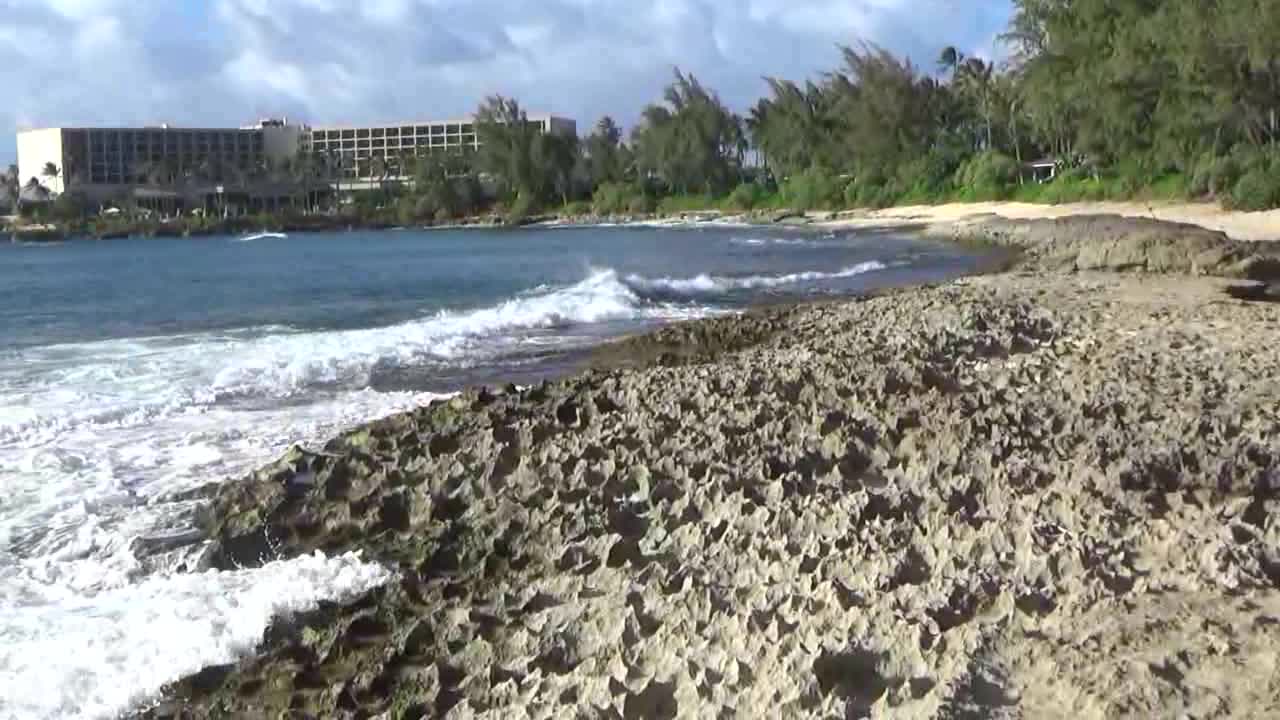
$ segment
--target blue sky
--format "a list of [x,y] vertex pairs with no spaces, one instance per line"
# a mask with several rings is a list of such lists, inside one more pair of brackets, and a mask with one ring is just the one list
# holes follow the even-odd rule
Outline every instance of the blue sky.
[[990,56],[1010,14],[1010,0],[0,0],[0,78],[6,98],[0,105],[0,163],[14,161],[14,129],[60,125],[127,125],[131,124],[240,125],[257,117],[285,115],[310,122],[365,122],[457,116],[472,111],[483,97],[496,92],[516,97],[529,109],[569,115],[585,127],[607,113],[629,126],[644,105],[659,96],[675,65],[695,74],[737,109],[746,109],[763,91],[764,74],[799,79],[833,68],[838,60],[837,44],[868,40],[908,55],[930,72],[940,47],[953,44],[970,54]]

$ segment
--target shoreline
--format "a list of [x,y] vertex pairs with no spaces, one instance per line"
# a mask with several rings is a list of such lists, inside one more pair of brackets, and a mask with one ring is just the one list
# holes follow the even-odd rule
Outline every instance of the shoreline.
[[[1097,273],[1078,266],[1089,245],[1072,240],[1086,220],[983,223],[956,239],[1026,245],[1020,269],[858,298],[761,308],[740,316],[676,324],[601,347],[591,369],[525,389],[482,389],[349,431],[316,454],[300,450],[218,491],[207,513],[210,568],[251,566],[267,556],[358,550],[396,570],[399,579],[358,599],[276,622],[255,655],[175,684],[144,717],[203,717],[290,707],[323,715],[341,712],[442,715],[454,709],[557,712],[587,703],[602,712],[695,713],[751,709],[820,716],[877,709],[928,715],[948,706],[986,713],[1016,707],[1034,716],[1075,697],[1098,713],[1165,714],[1227,702],[1236,714],[1275,712],[1277,680],[1244,661],[1280,645],[1252,628],[1280,616],[1280,527],[1276,523],[1280,470],[1280,356],[1258,351],[1280,326],[1280,305],[1232,300],[1229,281],[1189,275],[1248,276],[1261,266],[1217,234],[1108,220],[1115,233],[1159,229],[1137,240],[1147,273]],[[1153,633],[1146,626],[1180,622],[1210,616],[1235,650],[1214,655],[1201,635]],[[1135,654],[1152,659],[1131,681],[1091,669]],[[1139,269],[1129,260],[1097,269]]]
[[1233,240],[1255,242],[1280,241],[1280,210],[1248,212],[1226,210],[1216,203],[1192,202],[1167,202],[1157,203],[1106,201],[1071,203],[1056,205],[997,201],[834,211],[799,211],[785,210],[730,211],[712,210],[611,216],[539,214],[512,225],[499,215],[479,215],[443,224],[405,226],[385,221],[362,222],[336,216],[316,215],[263,223],[231,219],[206,228],[164,228],[162,223],[141,223],[139,232],[113,232],[100,237],[90,233],[71,233],[66,229],[46,224],[7,229],[11,234],[32,233],[32,244],[56,237],[61,240],[112,239],[119,237],[199,237],[217,234],[235,234],[254,231],[312,232],[489,229],[658,226],[662,227],[709,226],[774,227],[803,230],[923,231],[927,235],[949,238],[966,228],[980,227],[993,221],[1035,222],[1104,215],[1136,220],[1152,220],[1164,223],[1196,225],[1208,231],[1219,232]]

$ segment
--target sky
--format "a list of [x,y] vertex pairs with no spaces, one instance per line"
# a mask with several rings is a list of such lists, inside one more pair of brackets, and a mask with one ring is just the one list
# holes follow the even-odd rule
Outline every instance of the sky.
[[734,109],[744,111],[765,92],[764,75],[800,80],[837,67],[839,45],[870,41],[910,57],[923,69],[933,73],[940,48],[953,45],[970,55],[999,56],[998,39],[1011,14],[1011,0],[0,0],[0,164],[15,161],[14,131],[30,127],[152,125],[238,126],[264,116],[316,123],[391,122],[453,117],[471,113],[487,94],[515,96],[529,112],[551,112],[576,119],[582,132],[605,113],[629,127],[645,105],[657,99],[675,67],[694,74]]

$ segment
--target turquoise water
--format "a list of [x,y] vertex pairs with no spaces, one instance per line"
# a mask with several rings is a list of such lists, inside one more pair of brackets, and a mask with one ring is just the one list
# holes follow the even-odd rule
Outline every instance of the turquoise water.
[[734,312],[753,303],[836,294],[951,277],[973,269],[980,259],[963,251],[893,234],[821,233],[703,226],[555,229],[357,232],[272,238],[139,239],[0,247],[0,615],[0,687],[28,688],[17,701],[0,697],[0,715],[51,717],[109,714],[153,693],[165,681],[251,647],[270,617],[371,582],[371,570],[348,557],[235,574],[188,575],[189,562],[200,547],[192,531],[194,503],[179,493],[246,472],[298,442],[314,446],[352,425],[419,404],[471,382],[536,377],[562,369],[566,355],[606,338],[674,321]]

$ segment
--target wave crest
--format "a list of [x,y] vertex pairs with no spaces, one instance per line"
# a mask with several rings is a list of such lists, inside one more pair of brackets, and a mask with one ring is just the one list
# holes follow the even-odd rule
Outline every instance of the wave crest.
[[648,278],[638,275],[628,275],[625,280],[626,285],[642,294],[652,295],[701,296],[744,290],[767,289],[809,282],[846,278],[886,269],[886,265],[879,261],[868,261],[833,272],[810,271],[777,275],[732,277],[703,274],[686,278]]

